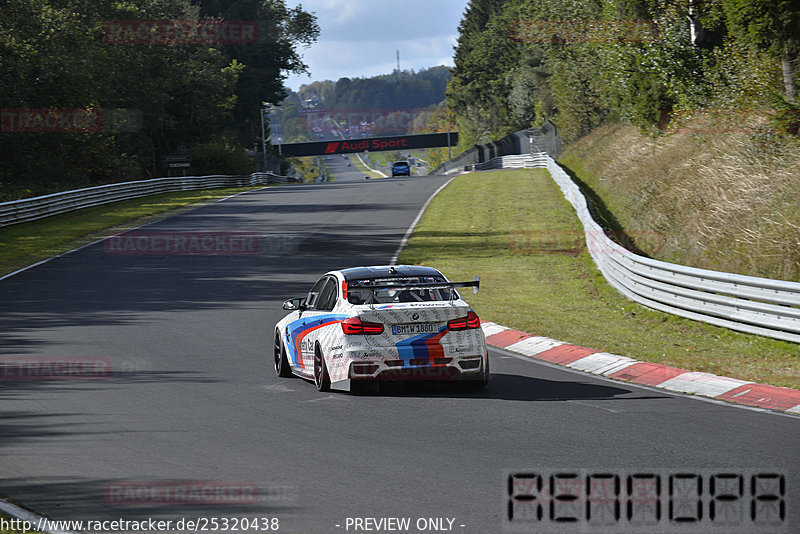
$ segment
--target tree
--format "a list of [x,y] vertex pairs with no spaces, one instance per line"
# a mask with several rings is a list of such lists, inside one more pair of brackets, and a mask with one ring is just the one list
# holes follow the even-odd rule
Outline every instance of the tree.
[[459,35],[455,50],[453,75],[446,92],[448,105],[459,117],[460,147],[478,141],[485,142],[490,137],[502,136],[510,132],[511,115],[508,98],[511,83],[506,73],[518,65],[518,48],[512,40],[510,25],[514,17],[507,18],[504,8],[509,0],[473,0],[467,7],[459,27]]
[[226,44],[219,47],[223,54],[231,60],[235,59],[245,67],[236,85],[237,102],[233,113],[233,123],[237,124],[242,143],[248,143],[260,134],[259,110],[264,103],[277,104],[285,98],[283,84],[289,73],[307,73],[307,67],[302,61],[297,48],[311,45],[318,37],[320,30],[314,15],[304,11],[301,5],[293,8],[287,7],[285,0],[240,0],[233,2],[226,0],[202,0],[201,15],[232,21],[257,21],[259,25],[258,42],[244,42],[240,44]]
[[800,0],[723,0],[728,27],[735,36],[754,47],[768,52],[774,56],[780,58],[786,99],[793,101],[797,99],[797,87],[795,67],[800,49]]
[[[194,0],[139,0],[130,3],[107,0],[4,0],[0,5],[0,101],[3,109],[126,110],[139,117],[135,127],[124,129],[103,127],[88,131],[22,132],[5,127],[0,133],[0,155],[5,164],[0,168],[0,196],[8,200],[61,189],[161,174],[159,157],[183,145],[192,147],[214,139],[249,144],[256,136],[259,108],[264,100],[278,101],[283,96],[282,85],[287,72],[304,68],[296,48],[313,40],[318,30],[313,16],[298,8],[287,8],[282,0],[244,0],[226,8],[227,2],[208,0],[202,9]],[[139,41],[131,43],[115,41],[108,32],[109,24],[132,20],[141,25],[166,20],[206,24],[209,16],[231,20],[262,21],[270,41],[238,44]]]

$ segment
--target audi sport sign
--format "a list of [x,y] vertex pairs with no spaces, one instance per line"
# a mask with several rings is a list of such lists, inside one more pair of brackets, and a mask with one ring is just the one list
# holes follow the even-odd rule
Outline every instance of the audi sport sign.
[[426,134],[341,140],[303,143],[297,143],[280,145],[281,153],[290,156],[310,156],[331,154],[354,153],[368,151],[379,151],[426,148],[450,146],[457,144],[458,140],[457,132]]

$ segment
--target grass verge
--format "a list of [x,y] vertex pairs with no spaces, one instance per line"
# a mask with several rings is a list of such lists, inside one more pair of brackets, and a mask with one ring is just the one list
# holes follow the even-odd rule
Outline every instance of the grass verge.
[[106,235],[144,224],[229,195],[262,187],[215,189],[166,193],[99,206],[54,216],[43,219],[0,228],[0,276],[15,270],[91,242]]
[[367,167],[362,161],[358,155],[354,154],[351,160],[357,169],[368,176],[372,179],[377,178],[383,178],[384,176]]
[[473,273],[482,278],[481,293],[467,297],[482,318],[536,335],[541,335],[641,360],[763,383],[800,389],[800,345],[740,333],[648,309],[625,298],[606,282],[586,250],[581,227],[573,209],[544,169],[472,173],[458,177],[432,201],[399,258],[401,263],[431,265],[441,270],[452,279],[470,279]]

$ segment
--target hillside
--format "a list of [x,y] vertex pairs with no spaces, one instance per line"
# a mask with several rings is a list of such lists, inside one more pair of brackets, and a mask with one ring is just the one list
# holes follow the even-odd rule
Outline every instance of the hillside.
[[704,268],[800,282],[800,172],[800,143],[796,140],[780,140],[759,130],[719,131],[695,124],[673,133],[655,138],[641,135],[636,127],[618,125],[604,125],[569,146],[559,161],[584,184],[606,226],[618,235],[622,229],[643,252],[657,259]]
[[329,118],[334,118],[340,125],[357,128],[352,133],[358,135],[400,135],[417,132],[419,128],[445,99],[445,88],[450,76],[450,69],[444,65],[417,71],[405,71],[365,78],[342,78],[335,82],[329,80],[317,81],[302,86],[297,93],[286,87],[287,97],[280,106],[277,116],[273,120],[279,122],[283,141],[291,143],[317,140],[315,127],[330,128]]
[[304,85],[297,91],[301,99],[315,98],[320,100],[327,109],[414,109],[437,105],[444,100],[446,86],[451,77],[450,67],[436,66],[418,71],[396,71],[390,74],[359,78],[342,78],[335,82],[328,80]]
[[569,144],[605,124],[629,122],[644,132],[662,134],[673,117],[711,110],[728,110],[731,123],[751,111],[771,113],[775,130],[788,135],[798,136],[800,105],[797,88],[797,68],[800,63],[800,4],[796,2],[755,2],[751,0],[716,0],[712,2],[676,2],[629,0],[470,0],[461,22],[454,52],[452,78],[447,88],[447,108],[457,116],[460,150],[551,120],[558,127],[561,138]]

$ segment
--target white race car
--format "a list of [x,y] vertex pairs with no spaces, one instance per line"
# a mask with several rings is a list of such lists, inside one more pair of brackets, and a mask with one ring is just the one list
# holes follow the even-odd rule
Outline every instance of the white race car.
[[476,293],[480,283],[478,279],[468,282],[451,282],[436,269],[422,266],[375,266],[353,268],[328,272],[317,281],[306,296],[285,301],[282,308],[292,311],[276,324],[274,336],[274,368],[279,377],[297,376],[312,380],[320,391],[331,389],[352,390],[354,384],[382,380],[455,380],[467,386],[484,387],[489,380],[489,361],[485,339],[478,316],[456,291],[456,287],[472,287]]

